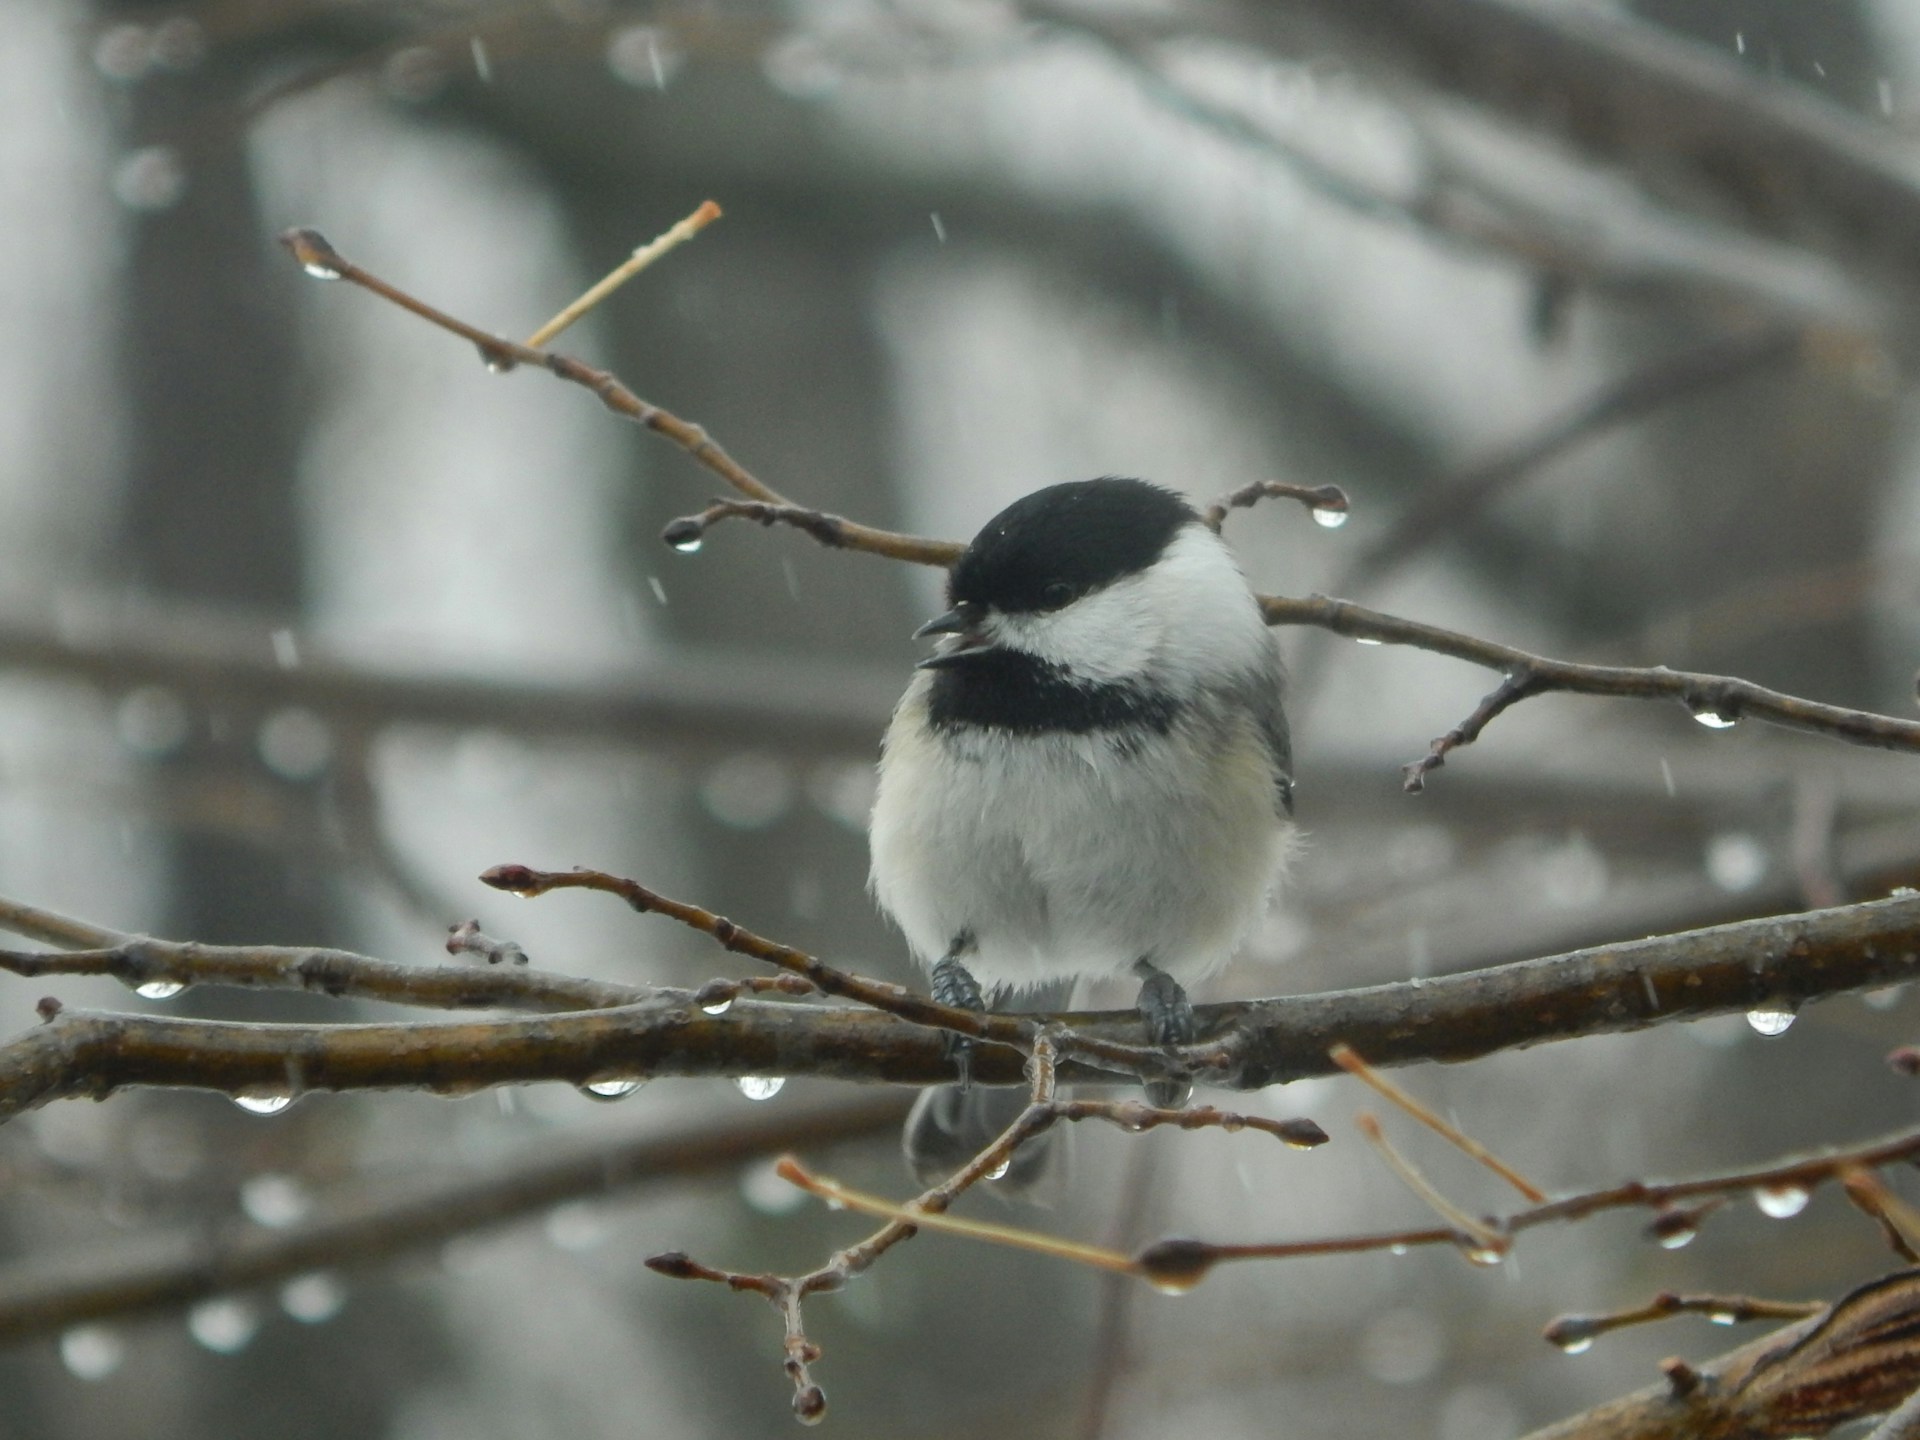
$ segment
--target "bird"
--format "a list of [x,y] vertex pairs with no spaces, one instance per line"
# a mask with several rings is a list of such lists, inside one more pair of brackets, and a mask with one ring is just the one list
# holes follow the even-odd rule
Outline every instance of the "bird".
[[[948,571],[948,610],[920,627],[915,638],[939,637],[898,701],[883,740],[869,834],[871,891],[929,975],[934,999],[966,1008],[1054,1009],[1068,1004],[1076,981],[1135,976],[1146,1042],[1163,1047],[1191,1041],[1196,1023],[1186,988],[1221,967],[1257,921],[1295,843],[1293,766],[1280,649],[1231,550],[1180,493],[1138,478],[1107,476],[1052,485],[1018,499],[987,522]],[[931,1184],[983,1149],[1025,1105],[1023,1094],[967,1085],[968,1042],[954,1042],[962,1082],[923,1091],[908,1120],[903,1146],[911,1169]],[[1148,1100],[1162,1106],[1183,1104],[1191,1088],[1176,1078],[1148,1081]],[[1038,1174],[1023,1151],[1009,1189]]]

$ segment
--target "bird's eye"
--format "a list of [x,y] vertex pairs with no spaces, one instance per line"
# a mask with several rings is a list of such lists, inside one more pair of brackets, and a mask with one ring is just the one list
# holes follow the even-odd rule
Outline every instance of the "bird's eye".
[[1069,604],[1075,597],[1075,588],[1066,581],[1056,581],[1047,585],[1040,594],[1043,607],[1048,610],[1057,610]]

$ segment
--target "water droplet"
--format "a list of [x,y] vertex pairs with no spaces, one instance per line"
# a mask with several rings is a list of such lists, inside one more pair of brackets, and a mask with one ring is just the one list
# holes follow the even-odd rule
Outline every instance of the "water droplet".
[[257,735],[258,752],[266,766],[281,778],[297,782],[315,779],[326,771],[332,758],[333,742],[330,728],[320,716],[304,707],[292,706],[277,710],[263,721]]
[[653,25],[630,25],[614,33],[608,41],[606,59],[609,69],[618,80],[636,88],[663,90],[683,61],[669,31]]
[[1724,1326],[1730,1326],[1736,1324],[1738,1317],[1734,1312],[1727,1310],[1715,1310],[1709,1312],[1707,1317],[1712,1324]]
[[1794,1217],[1803,1211],[1810,1201],[1810,1192],[1800,1185],[1786,1185],[1762,1187],[1754,1191],[1754,1201],[1758,1209],[1769,1218],[1782,1219]]
[[753,1209],[763,1214],[777,1216],[789,1214],[803,1207],[808,1201],[807,1193],[778,1174],[775,1160],[768,1159],[748,1166],[741,1172],[739,1184],[741,1195]]
[[142,982],[134,987],[134,993],[144,999],[158,1001],[170,999],[180,994],[187,988],[184,981],[162,978]]
[[348,1294],[344,1282],[332,1272],[316,1271],[297,1276],[281,1287],[278,1297],[282,1309],[292,1318],[304,1324],[317,1324],[333,1318],[344,1306]]
[[737,1087],[746,1098],[756,1101],[764,1101],[772,1098],[779,1093],[785,1083],[785,1077],[741,1076],[736,1081]]
[[1012,1157],[1008,1156],[997,1165],[987,1172],[984,1178],[989,1181],[997,1181],[1005,1178],[1012,1168]]
[[718,1016],[726,1014],[732,1007],[734,1003],[734,997],[728,996],[710,1003],[700,1006],[703,1012],[711,1016]]
[[126,1344],[117,1331],[100,1324],[84,1324],[66,1330],[59,1338],[59,1354],[64,1367],[78,1379],[89,1381],[104,1379],[119,1368],[125,1358]]
[[554,1206],[547,1214],[545,1224],[546,1234],[551,1243],[563,1251],[579,1253],[594,1249],[606,1240],[609,1228],[605,1214],[598,1205],[587,1201],[573,1201]]
[[610,1102],[625,1098],[638,1090],[643,1082],[643,1077],[628,1075],[607,1075],[591,1079],[576,1087],[584,1094],[593,1099]]
[[183,197],[187,184],[187,173],[179,152],[168,145],[152,145],[132,151],[116,167],[111,178],[111,187],[116,198],[129,209],[152,212],[170,209]]
[[1691,1243],[1698,1233],[1699,1212],[1680,1209],[1661,1211],[1647,1227],[1647,1234],[1664,1249],[1677,1250]]
[[1709,879],[1721,889],[1730,893],[1742,893],[1759,886],[1766,877],[1770,865],[1767,848],[1754,836],[1745,832],[1727,832],[1713,836],[1706,847],[1705,866]]
[[1793,1010],[1774,1007],[1761,1007],[1747,1012],[1746,1018],[1749,1025],[1756,1033],[1768,1037],[1777,1036],[1786,1032],[1794,1022],[1795,1016]]
[[192,1338],[205,1348],[219,1354],[235,1354],[247,1347],[258,1331],[261,1321],[257,1307],[249,1301],[233,1297],[220,1297],[197,1304],[188,1312],[187,1325]]
[[1327,529],[1337,529],[1343,527],[1350,515],[1347,510],[1330,506],[1314,506],[1311,513],[1316,524]]
[[249,1092],[231,1097],[236,1105],[250,1113],[266,1116],[278,1114],[288,1108],[293,1103],[293,1097],[287,1093]]
[[[1897,984],[1863,992],[1861,998],[1868,1007],[1875,1010],[1883,1011],[1895,1008],[1904,997],[1906,986]],[[1872,958],[1870,951],[1867,958]]]
[[1737,717],[1729,716],[1712,709],[1702,709],[1693,712],[1693,717],[1697,723],[1708,728],[1721,730],[1733,728],[1737,723]]
[[249,1178],[240,1188],[240,1201],[243,1212],[257,1224],[267,1228],[281,1229],[289,1227],[304,1219],[310,1208],[310,1200],[304,1185],[294,1177],[277,1173],[266,1173]]
[[1388,1251],[1389,1255],[1397,1257],[1404,1256],[1410,1252],[1410,1247],[1403,1243],[1396,1242],[1388,1247]]
[[157,686],[143,686],[128,693],[116,709],[115,726],[121,742],[130,750],[143,757],[156,758],[169,754],[185,742],[190,734],[190,718],[186,706],[173,691]]
[[1154,1273],[1149,1276],[1149,1282],[1156,1291],[1164,1295],[1177,1296],[1191,1293],[1205,1277],[1205,1270],[1194,1273]]
[[1382,639],[1371,637],[1356,637],[1356,643],[1363,646],[1375,647],[1383,645],[1385,643]]
[[696,535],[686,538],[673,541],[670,547],[683,554],[693,554],[699,552],[703,545],[703,537]]
[[95,66],[104,77],[124,83],[138,80],[154,60],[148,28],[135,24],[119,24],[102,31],[95,43],[92,57]]
[[1470,1264],[1489,1268],[1498,1266],[1503,1262],[1505,1255],[1502,1249],[1492,1246],[1475,1246],[1464,1249],[1463,1254]]
[[1595,1343],[1595,1337],[1590,1334],[1574,1336],[1559,1342],[1558,1346],[1563,1353],[1570,1356],[1586,1353],[1592,1349]]

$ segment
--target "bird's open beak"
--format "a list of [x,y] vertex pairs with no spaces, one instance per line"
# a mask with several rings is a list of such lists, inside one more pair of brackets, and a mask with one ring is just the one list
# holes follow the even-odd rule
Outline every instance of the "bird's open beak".
[[984,617],[979,605],[964,602],[920,626],[914,633],[917,639],[938,635],[958,637],[956,642],[920,662],[917,668],[934,669],[949,667],[995,649],[994,645],[980,633],[979,626]]

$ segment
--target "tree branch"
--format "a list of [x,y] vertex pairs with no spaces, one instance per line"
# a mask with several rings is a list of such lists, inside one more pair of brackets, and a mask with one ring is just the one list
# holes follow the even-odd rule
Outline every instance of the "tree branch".
[[[952,1080],[955,1073],[937,1015],[915,1024],[864,1008],[741,1000],[712,1015],[712,994],[662,988],[643,1002],[583,1012],[463,1022],[322,1025],[246,1024],[58,1009],[50,1022],[0,1045],[0,1121],[52,1100],[147,1085],[212,1090],[238,1097],[290,1097],[313,1091],[409,1088],[456,1094],[502,1084],[680,1076],[794,1075],[912,1085]],[[1512,1048],[1736,1011],[1789,1010],[1816,997],[1913,980],[1920,962],[1920,897],[1907,896],[1824,911],[1745,922],[1415,982],[1330,993],[1198,1007],[1202,1041],[1170,1055],[1172,1062],[1226,1088],[1250,1089],[1339,1070],[1329,1051],[1344,1040],[1376,1066],[1471,1059]],[[1065,1081],[1112,1081],[1111,1057],[1170,1058],[1140,1046],[1138,1014],[1121,1010],[1054,1017],[978,1016],[973,1030],[996,1041],[973,1055],[972,1074],[979,1084],[1019,1084],[1031,1025],[1064,1025],[1063,1046],[1093,1053],[1100,1066],[1064,1065]],[[528,971],[454,971],[468,981]]]
[[1920,1329],[1920,1271],[1905,1270],[1868,1282],[1840,1299],[1824,1313],[1733,1350],[1698,1368],[1670,1360],[1665,1367],[1667,1381],[1531,1434],[1525,1440],[1782,1440],[1786,1437],[1820,1435],[1844,1423],[1895,1409],[1920,1383],[1920,1347],[1913,1338]]
[[[1678,699],[1707,724],[1731,723],[1746,716],[1867,746],[1920,752],[1920,724],[1789,696],[1743,680],[1655,668],[1592,666],[1554,660],[1322,596],[1302,598],[1261,597],[1268,624],[1308,624],[1354,637],[1415,646],[1512,673],[1523,669],[1530,675],[1529,694],[1556,690],[1617,697]],[[740,467],[704,430],[640,399],[611,373],[489,334],[442,312],[343,258],[315,230],[295,229],[280,238],[310,274],[326,279],[345,279],[477,345],[492,369],[533,362],[594,392],[610,407],[667,437],[755,503],[750,512],[765,523],[794,524],[836,548],[859,550],[909,562],[949,567],[963,550],[959,544],[882,531],[794,504]],[[1409,777],[1410,789],[1445,753],[1473,738],[1469,733],[1434,752]],[[689,517],[668,528],[682,545],[696,539],[704,517]],[[1507,700],[1480,719],[1480,726],[1513,700]]]

